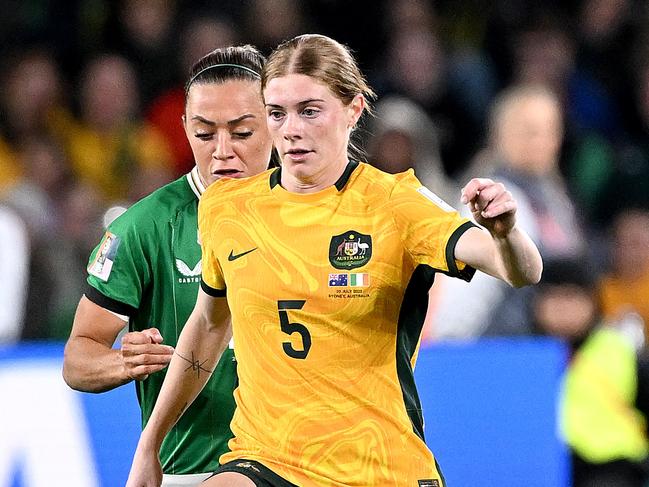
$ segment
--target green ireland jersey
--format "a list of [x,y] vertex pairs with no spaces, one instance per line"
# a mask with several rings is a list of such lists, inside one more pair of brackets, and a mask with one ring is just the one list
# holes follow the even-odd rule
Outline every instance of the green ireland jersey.
[[[102,240],[92,253],[89,261],[87,298],[109,311],[128,317],[129,330],[139,331],[152,327],[159,328],[165,343],[175,347],[180,333],[195,304],[201,276],[201,249],[198,241],[197,218],[198,199],[204,190],[195,167],[189,174],[159,189],[132,206],[109,226]],[[164,474],[189,474],[213,472],[218,466],[218,459],[227,449],[227,443],[232,436],[230,422],[235,407],[233,391],[237,384],[235,359],[232,349],[227,349],[223,355],[216,369],[204,389],[166,437],[160,455]],[[135,384],[142,413],[142,427],[145,426],[152,411],[166,373],[166,368]],[[194,366],[189,356],[188,368]]]

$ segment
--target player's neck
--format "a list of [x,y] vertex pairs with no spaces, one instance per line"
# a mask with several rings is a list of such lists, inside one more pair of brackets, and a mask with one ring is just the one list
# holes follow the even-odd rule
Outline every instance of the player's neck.
[[343,161],[324,167],[320,170],[313,171],[306,165],[293,164],[289,166],[284,165],[281,176],[281,184],[283,188],[290,192],[297,193],[315,193],[326,189],[334,185],[344,173],[348,160],[341,160]]

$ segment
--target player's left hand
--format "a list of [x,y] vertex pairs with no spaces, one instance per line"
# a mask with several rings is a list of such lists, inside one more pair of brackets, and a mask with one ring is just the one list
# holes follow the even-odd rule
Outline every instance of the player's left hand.
[[487,229],[494,237],[503,238],[507,236],[515,225],[516,220],[515,216],[517,205],[510,192],[506,190],[504,185],[487,178],[474,178],[465,185],[461,192],[461,202],[468,205],[476,222]]

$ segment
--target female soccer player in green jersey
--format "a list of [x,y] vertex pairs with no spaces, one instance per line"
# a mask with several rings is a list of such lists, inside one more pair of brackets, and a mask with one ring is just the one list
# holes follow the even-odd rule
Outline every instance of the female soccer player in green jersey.
[[[502,185],[487,179],[473,179],[462,190],[461,200],[471,208],[475,223],[462,217],[419,182],[411,171],[393,176],[348,157],[350,137],[372,94],[349,51],[331,38],[306,34],[282,44],[270,55],[262,80],[268,125],[283,166],[243,181],[221,180],[208,189],[198,208],[203,255],[202,281],[197,303],[182,333],[154,411],[140,439],[127,486],[134,487],[158,486],[157,451],[166,433],[200,391],[226,344],[230,319],[237,349],[239,385],[235,392],[237,407],[231,424],[234,435],[215,475],[204,483],[205,487],[375,486],[444,487],[442,472],[425,442],[421,409],[412,372],[427,305],[428,292],[437,271],[468,280],[478,269],[518,287],[538,282],[543,264],[536,246],[515,224],[516,203]],[[192,357],[201,372],[190,369],[182,357]]]
[[[190,173],[156,191],[132,206],[109,226],[101,242],[91,256],[88,268],[88,287],[79,304],[70,338],[66,346],[63,372],[66,382],[74,389],[91,392],[105,391],[135,380],[144,426],[149,419],[180,332],[195,303],[201,275],[201,252],[197,231],[197,215],[198,203],[207,187],[220,178],[242,178],[260,173],[268,167],[272,144],[268,131],[260,88],[260,76],[265,58],[251,45],[218,49],[206,55],[193,66],[186,88],[186,104],[182,121],[197,164]],[[227,443],[232,435],[229,425],[235,405],[232,393],[236,385],[236,364],[232,350],[228,349],[223,355],[208,384],[162,444],[160,458],[165,476],[164,486],[195,486],[217,469],[219,456],[227,450]],[[129,331],[121,338],[121,349],[111,348],[118,334],[128,322]],[[196,366],[192,356],[177,352],[188,368]]]

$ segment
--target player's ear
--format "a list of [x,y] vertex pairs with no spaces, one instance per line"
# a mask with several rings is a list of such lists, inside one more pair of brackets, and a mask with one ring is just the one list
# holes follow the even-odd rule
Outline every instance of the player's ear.
[[360,118],[365,108],[366,104],[364,96],[361,94],[357,94],[352,100],[348,106],[349,119],[348,128],[353,129]]

